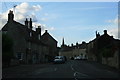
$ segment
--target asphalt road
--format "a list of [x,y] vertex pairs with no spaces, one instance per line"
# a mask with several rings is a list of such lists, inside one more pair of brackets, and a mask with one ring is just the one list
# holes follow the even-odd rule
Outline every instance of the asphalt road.
[[19,78],[23,79],[21,78],[37,79],[56,79],[54,80],[58,79],[62,80],[64,79],[67,80],[65,79],[79,80],[86,79],[90,80],[88,79],[95,80],[93,79],[97,80],[101,80],[105,79],[106,80],[106,79],[111,80],[109,79],[114,80],[118,80],[120,75],[118,71],[115,70],[110,68],[107,66],[99,64],[95,62],[83,61],[74,60],[70,60],[63,64],[51,64],[53,63],[48,64],[44,64],[28,65],[24,65],[8,68],[3,69],[3,75],[2,73],[3,79],[6,78],[11,79],[12,77],[12,79]]

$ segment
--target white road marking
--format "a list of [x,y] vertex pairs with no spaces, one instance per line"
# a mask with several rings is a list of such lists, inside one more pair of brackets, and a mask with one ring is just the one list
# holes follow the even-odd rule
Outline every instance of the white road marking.
[[75,80],[78,80],[76,77]]
[[74,69],[72,65],[71,64],[71,68],[74,72]]
[[83,74],[85,73],[76,72],[76,73],[84,76],[88,76],[89,75]]
[[76,76],[77,72],[76,73],[75,71],[74,76]]
[[71,68],[73,72],[74,70],[74,74],[73,75],[75,80],[79,80],[76,78],[79,76],[83,77],[87,77],[89,76],[83,73],[77,72],[73,67],[73,65],[71,65]]

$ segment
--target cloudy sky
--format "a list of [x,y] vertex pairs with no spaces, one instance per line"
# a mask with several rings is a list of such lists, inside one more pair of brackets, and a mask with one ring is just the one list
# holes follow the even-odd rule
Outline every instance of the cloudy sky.
[[[118,24],[117,26],[118,20],[118,3],[116,2],[2,2],[2,8],[0,11],[0,19],[2,19],[2,22],[0,22],[0,29],[7,21],[7,17],[9,10],[13,10],[15,15],[15,19],[16,21],[21,23],[24,24],[25,18],[32,18],[33,22],[33,26],[34,28],[41,24],[42,28],[42,33],[44,33],[44,30],[47,29],[50,34],[58,41],[58,45],[59,47],[62,43],[62,39],[63,37],[65,38],[65,42],[67,45],[71,45],[71,43],[76,44],[76,42],[80,43],[83,41],[89,42],[89,41],[94,39],[95,37],[95,31],[98,31],[101,35],[103,34],[103,30],[108,30],[108,33],[114,37],[114,38],[118,38]],[[13,5],[14,6],[16,5],[15,9],[13,9]]]

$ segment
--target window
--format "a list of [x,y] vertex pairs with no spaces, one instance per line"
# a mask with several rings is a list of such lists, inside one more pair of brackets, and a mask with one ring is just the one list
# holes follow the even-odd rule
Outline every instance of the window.
[[30,37],[32,37],[32,33],[30,31]]
[[17,53],[17,57],[16,55],[17,59],[22,60],[23,58],[23,54],[21,53]]

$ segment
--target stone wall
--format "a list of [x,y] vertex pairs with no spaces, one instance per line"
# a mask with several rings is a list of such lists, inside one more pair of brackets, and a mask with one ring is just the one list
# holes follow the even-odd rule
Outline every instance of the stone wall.
[[120,52],[116,51],[115,52],[113,57],[106,58],[102,57],[102,64],[105,64],[109,66],[114,67],[118,69],[119,67],[119,60],[118,53]]

